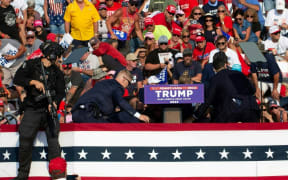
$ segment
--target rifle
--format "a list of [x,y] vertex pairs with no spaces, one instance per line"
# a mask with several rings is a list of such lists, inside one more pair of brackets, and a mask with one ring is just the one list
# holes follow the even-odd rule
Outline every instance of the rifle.
[[41,61],[41,66],[42,72],[44,83],[45,95],[48,101],[48,103],[50,106],[51,107],[50,112],[51,119],[48,119],[48,124],[52,137],[54,137],[56,136],[55,129],[58,119],[57,114],[57,112],[53,104],[53,100],[52,99],[50,90],[48,88],[47,82],[46,75],[43,63]]

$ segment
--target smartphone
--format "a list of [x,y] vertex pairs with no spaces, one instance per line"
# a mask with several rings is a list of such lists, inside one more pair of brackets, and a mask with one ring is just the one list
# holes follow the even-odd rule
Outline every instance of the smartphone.
[[69,180],[77,180],[75,179],[79,176],[77,175],[67,175],[66,179]]

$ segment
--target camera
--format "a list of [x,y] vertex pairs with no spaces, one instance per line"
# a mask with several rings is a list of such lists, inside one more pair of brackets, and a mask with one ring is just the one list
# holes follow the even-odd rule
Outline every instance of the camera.
[[190,24],[197,24],[197,21],[195,20],[190,20]]

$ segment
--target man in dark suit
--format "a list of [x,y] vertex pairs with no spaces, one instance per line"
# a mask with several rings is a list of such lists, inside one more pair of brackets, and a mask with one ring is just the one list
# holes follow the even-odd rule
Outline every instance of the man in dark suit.
[[[149,117],[141,114],[137,112],[130,106],[126,100],[122,97],[124,93],[124,88],[131,84],[132,78],[131,73],[125,69],[120,71],[117,75],[115,79],[108,80],[104,80],[96,83],[94,87],[79,98],[78,102],[73,106],[72,113],[73,121],[77,123],[122,123],[126,122],[131,123],[136,123],[140,121],[149,122]],[[115,108],[119,105],[120,111],[115,112]]]
[[224,52],[219,52],[214,55],[213,60],[213,66],[217,74],[212,78],[206,94],[205,103],[200,106],[194,115],[194,118],[199,121],[200,121],[211,104],[213,106],[213,110],[211,112],[211,122],[222,122],[220,123],[229,122],[258,122],[260,118],[260,111],[258,106],[256,102],[256,97],[254,96],[255,90],[252,85],[246,77],[240,72],[226,69],[228,66],[227,57]]

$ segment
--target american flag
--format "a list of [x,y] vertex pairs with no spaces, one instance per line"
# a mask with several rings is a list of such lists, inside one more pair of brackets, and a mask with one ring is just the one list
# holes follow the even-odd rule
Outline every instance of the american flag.
[[54,15],[62,15],[63,13],[63,3],[65,3],[65,1],[61,0],[48,0],[48,1],[50,8],[50,13]]
[[[288,127],[286,123],[264,124],[242,124],[65,124],[61,126],[60,143],[62,147],[62,155],[68,163],[68,174],[79,174],[83,179],[108,180],[162,180],[166,179],[173,180],[268,180],[288,180]],[[7,179],[16,176],[17,169],[18,137],[15,126],[6,125],[0,127],[0,179]],[[47,144],[44,132],[39,132],[34,144],[32,168],[29,175],[35,180],[48,179],[47,160]]]

